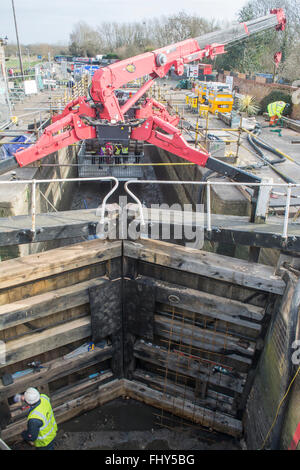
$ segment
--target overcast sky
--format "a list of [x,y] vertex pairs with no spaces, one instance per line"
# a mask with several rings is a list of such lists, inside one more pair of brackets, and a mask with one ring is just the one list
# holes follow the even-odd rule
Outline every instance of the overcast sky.
[[[20,42],[26,44],[38,42],[61,43],[68,43],[70,33],[74,24],[81,20],[92,26],[97,26],[103,21],[115,21],[119,22],[140,21],[146,18],[175,13],[184,10],[189,13],[196,13],[205,18],[209,19],[214,18],[218,19],[235,20],[238,11],[248,0],[14,0],[18,25]],[[16,42],[11,0],[0,0],[0,37],[8,36],[10,42]]]

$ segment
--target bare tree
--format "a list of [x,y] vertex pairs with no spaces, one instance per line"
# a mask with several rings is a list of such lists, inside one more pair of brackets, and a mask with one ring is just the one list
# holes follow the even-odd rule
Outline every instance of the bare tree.
[[70,35],[70,44],[69,49],[71,54],[76,55],[92,57],[100,52],[102,43],[101,37],[97,31],[92,28],[87,24],[82,21],[76,24],[73,29]]

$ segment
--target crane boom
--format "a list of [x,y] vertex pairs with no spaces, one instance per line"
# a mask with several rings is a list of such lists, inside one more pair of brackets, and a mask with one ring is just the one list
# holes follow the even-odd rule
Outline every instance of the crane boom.
[[246,38],[251,35],[266,31],[275,28],[279,30],[284,30],[286,22],[286,20],[282,9],[273,9],[268,15],[242,23],[235,24],[225,30],[211,32],[196,38],[200,48],[204,48],[208,44],[217,43],[224,44],[224,46],[234,43]]
[[[91,96],[96,103],[101,103],[103,108],[99,115],[103,119],[123,121],[125,112],[150,88],[157,77],[164,77],[173,65],[178,75],[182,75],[184,71],[184,64],[214,57],[225,52],[225,46],[257,33],[273,28],[284,29],[285,25],[285,18],[282,9],[272,10],[270,14],[241,24],[236,24],[225,30],[214,32],[192,39],[187,40],[161,48],[157,50],[117,62],[107,67],[102,68],[95,73],[91,90]],[[132,99],[121,108],[113,92],[130,81],[138,79],[147,75],[151,75],[151,79],[146,83]]]
[[[134,119],[130,119],[127,113],[140,99],[152,85],[157,78],[165,76],[173,66],[177,75],[182,75],[184,71],[184,65],[191,62],[214,57],[225,52],[225,46],[256,33],[274,28],[282,31],[285,27],[285,16],[282,9],[271,10],[270,14],[263,17],[233,26],[225,30],[213,32],[193,39],[188,39],[165,47],[114,63],[95,72],[90,90],[90,97],[94,104],[89,104],[90,99],[86,97],[80,97],[68,103],[63,112],[53,117],[51,125],[46,128],[38,141],[28,148],[18,150],[13,158],[0,162],[0,175],[19,166],[24,166],[69,145],[81,140],[98,138],[103,140],[107,126],[117,126],[128,129],[128,136],[132,139],[146,141],[164,149],[188,161],[211,168],[235,180],[248,182],[259,181],[257,177],[212,158],[209,153],[191,146],[186,142],[178,128],[179,117],[170,115],[165,107],[153,99],[147,98],[134,112]],[[148,75],[150,79],[129,99],[121,105],[115,91],[129,82]]]

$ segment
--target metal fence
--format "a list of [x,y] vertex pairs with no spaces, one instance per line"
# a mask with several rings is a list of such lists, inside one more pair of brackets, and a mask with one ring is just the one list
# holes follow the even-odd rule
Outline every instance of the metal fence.
[[142,156],[138,155],[123,155],[103,156],[89,153],[86,149],[86,142],[84,141],[81,145],[78,154],[78,176],[82,178],[87,177],[96,177],[111,176],[123,181],[132,179],[143,178],[143,172],[142,168],[136,165],[141,161]]
[[[178,181],[148,180],[128,180],[124,186],[126,193],[137,203],[139,211],[139,220],[141,224],[145,226],[145,222],[142,203],[138,197],[128,187],[133,184],[139,184],[143,185],[147,184],[180,185],[184,184],[201,185],[206,187],[206,228],[208,232],[212,231],[211,193],[211,186],[227,186],[229,185],[237,187],[245,186],[245,183],[229,182]],[[114,186],[104,198],[102,203],[101,214],[101,221],[104,222],[105,209],[108,198],[115,192],[119,184],[118,178],[111,176],[107,177],[75,178],[48,179],[40,180],[26,180],[0,181],[0,187],[3,185],[13,185],[20,184],[32,186],[31,199],[32,231],[35,232],[36,204],[36,186],[43,183],[72,182],[79,182],[88,181],[93,182],[110,181],[114,182]],[[247,183],[247,186],[259,189],[258,201],[261,195],[265,195],[265,190],[268,189],[269,193],[272,187],[279,187],[284,188],[286,195],[286,202],[284,216],[282,222],[282,238],[287,240],[288,234],[288,228],[292,188],[300,188],[300,184],[273,183]]]
[[[260,183],[248,183],[226,182],[180,181],[170,181],[156,180],[152,181],[148,180],[140,180],[136,181],[130,181],[126,182],[124,187],[126,191],[138,205],[141,224],[145,226],[145,219],[144,219],[142,203],[134,193],[129,188],[129,184],[147,184],[180,185],[184,184],[201,185],[206,187],[206,203],[207,225],[207,231],[212,231],[211,193],[211,186],[229,186],[227,185],[238,187],[248,186],[253,188],[258,187],[259,191],[257,205],[259,204],[260,199],[264,199],[265,215],[267,215],[268,205],[272,187],[281,187],[285,189],[286,197],[286,202],[284,216],[282,226],[282,238],[287,240],[288,234],[288,227],[290,210],[291,196],[292,188],[300,188],[300,184],[264,182]],[[266,190],[269,197],[265,199]]]
[[117,179],[113,177],[94,177],[92,178],[67,178],[35,180],[20,180],[4,181],[0,181],[0,187],[3,185],[26,185],[31,186],[31,208],[32,226],[31,230],[33,234],[36,232],[36,196],[37,186],[41,184],[47,183],[51,184],[52,183],[77,182],[81,182],[85,181],[92,182],[105,182],[110,181],[114,183],[114,185],[104,198],[102,202],[101,212],[100,223],[104,223],[105,210],[107,201],[113,193],[117,190],[119,183]]

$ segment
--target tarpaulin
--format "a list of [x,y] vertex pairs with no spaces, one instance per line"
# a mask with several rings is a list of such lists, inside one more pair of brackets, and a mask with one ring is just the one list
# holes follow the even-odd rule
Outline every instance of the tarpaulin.
[[23,146],[22,143],[26,142],[28,140],[28,136],[22,135],[16,137],[10,142],[1,146],[0,159],[5,159],[13,156],[16,151]]

